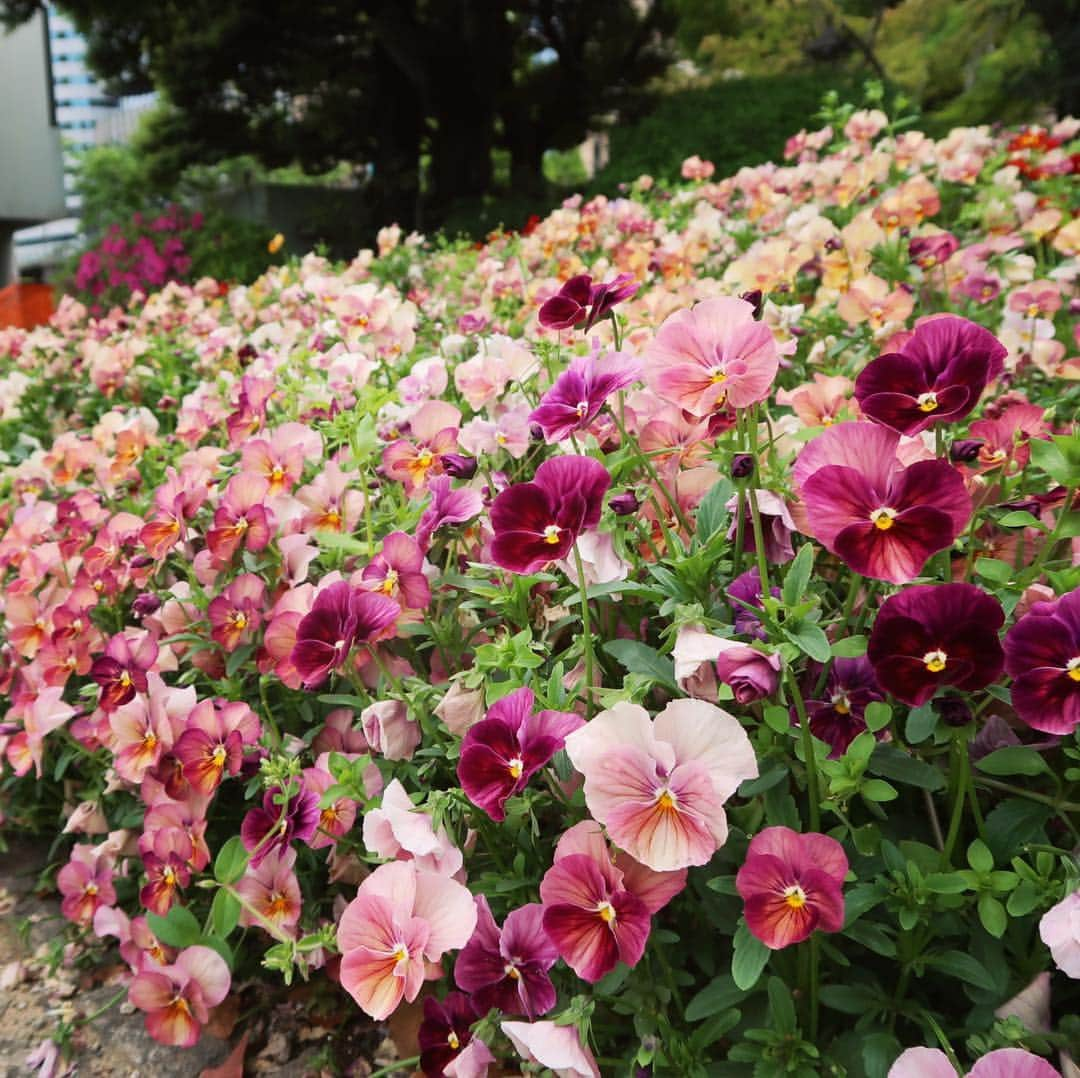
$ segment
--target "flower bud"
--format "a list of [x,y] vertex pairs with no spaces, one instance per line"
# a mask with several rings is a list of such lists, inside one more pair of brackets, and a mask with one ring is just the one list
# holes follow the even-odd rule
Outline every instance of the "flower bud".
[[754,461],[752,455],[747,453],[738,453],[733,456],[731,461],[730,472],[733,479],[745,479],[752,475],[754,468]]
[[469,457],[459,454],[443,454],[440,459],[446,474],[458,479],[470,479],[476,474],[478,463],[475,457]]
[[970,708],[965,700],[958,696],[947,696],[934,701],[934,708],[943,722],[947,725],[953,727],[963,727],[970,723],[973,717]]
[[152,614],[158,610],[162,604],[160,598],[156,595],[152,593],[143,593],[136,597],[132,604],[132,611],[135,616],[142,617]]
[[970,462],[977,459],[979,452],[985,443],[978,439],[958,439],[951,444],[950,451],[950,458],[955,462]]
[[740,298],[749,303],[753,306],[753,316],[755,320],[761,320],[764,299],[762,290],[758,289],[754,289],[741,294]]
[[628,490],[621,494],[611,497],[608,504],[614,513],[619,516],[624,516],[631,515],[637,512],[640,506],[640,502],[633,490]]

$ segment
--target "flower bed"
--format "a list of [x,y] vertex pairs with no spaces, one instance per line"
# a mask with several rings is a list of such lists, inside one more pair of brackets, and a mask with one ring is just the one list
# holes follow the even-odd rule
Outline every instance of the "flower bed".
[[642,176],[622,199],[569,200],[524,235],[498,234],[476,247],[386,231],[347,267],[314,256],[271,270],[252,286],[175,285],[97,319],[67,298],[48,327],[0,332],[0,448],[3,452],[3,807],[6,825],[56,839],[56,882],[73,932],[119,942],[131,1001],[160,1042],[190,1046],[231,988],[264,966],[267,978],[312,979],[339,1009],[382,1019],[422,1005],[417,1066],[431,1076],[506,1072],[813,1075],[1054,1074],[1080,1033],[1080,878],[1073,852],[1080,838],[1080,462],[1075,122],[1017,132],[962,129],[937,142],[866,112],[789,142],[789,160],[717,180],[698,158],[673,190]]

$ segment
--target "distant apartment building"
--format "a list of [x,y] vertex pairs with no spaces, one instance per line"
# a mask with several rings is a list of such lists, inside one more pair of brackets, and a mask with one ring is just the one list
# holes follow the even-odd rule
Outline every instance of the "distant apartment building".
[[39,12],[12,33],[0,33],[0,288],[16,278],[16,263],[14,237],[20,229],[63,215],[65,210],[61,140],[53,103],[47,32],[43,14]]
[[155,101],[152,94],[121,98],[112,97],[86,65],[86,43],[69,19],[53,8],[47,10],[48,38],[52,77],[52,97],[56,125],[63,141],[65,214],[44,224],[19,232],[16,237],[16,260],[21,273],[39,272],[64,258],[77,243],[79,235],[79,196],[75,193],[74,165],[80,153],[96,145],[126,141],[132,135],[139,116]]

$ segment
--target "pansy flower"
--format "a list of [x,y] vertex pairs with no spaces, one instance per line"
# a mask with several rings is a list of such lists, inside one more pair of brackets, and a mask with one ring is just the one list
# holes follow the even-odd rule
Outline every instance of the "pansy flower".
[[889,597],[879,609],[866,651],[880,686],[905,703],[917,708],[931,699],[939,687],[949,685],[963,691],[976,691],[995,681],[1001,673],[1005,657],[997,634],[1004,621],[1004,612],[997,600],[972,584],[961,583],[914,586]]
[[848,861],[840,843],[826,835],[815,833],[800,834],[786,827],[776,826],[761,831],[751,840],[745,860],[736,877],[736,888],[743,899],[747,927],[753,935],[771,949],[780,949],[804,941],[817,929],[828,932],[840,931],[844,921],[843,881],[848,871]]
[[953,422],[970,414],[987,385],[1003,371],[1006,349],[989,331],[966,319],[951,315],[940,315],[922,320],[899,351],[880,356],[865,367],[856,380],[855,395],[864,414],[904,434],[914,435],[937,422]]
[[1004,641],[1005,671],[1013,678],[1012,703],[1022,720],[1035,730],[1067,736],[1080,725],[1080,587],[1052,601],[1036,603],[1007,633]]
[[119,632],[110,639],[104,654],[94,661],[90,670],[90,676],[101,688],[99,704],[103,711],[109,712],[133,699],[137,692],[147,692],[147,673],[157,660],[159,649],[155,639],[148,633],[136,641]]
[[501,929],[495,921],[485,896],[479,894],[476,898],[477,922],[472,938],[459,954],[455,963],[454,975],[457,986],[469,993],[484,1012],[494,1007],[509,1015],[519,1014],[531,1019],[545,1014],[554,1007],[557,995],[547,972],[558,959],[559,951],[543,929],[544,907],[531,902],[510,912]]
[[294,841],[308,843],[314,837],[320,818],[318,793],[303,783],[299,789],[292,793],[286,805],[282,806],[277,802],[282,792],[276,785],[265,792],[261,806],[248,811],[242,821],[241,836],[244,846],[251,855],[250,863],[255,869],[272,850],[285,850]]
[[[992,1051],[981,1057],[967,1074],[967,1078],[1061,1078],[1060,1072],[1043,1058],[1021,1048],[1000,1048]],[[957,1078],[957,1073],[947,1055],[941,1049],[922,1047],[908,1048],[898,1057],[889,1070],[887,1078]]]
[[564,284],[557,294],[546,301],[540,308],[538,319],[544,328],[559,330],[573,328],[584,322],[584,332],[588,333],[595,324],[613,310],[617,304],[632,297],[638,289],[638,285],[632,274],[623,273],[608,282],[593,285],[591,275],[581,274],[571,278]]
[[830,758],[840,757],[854,739],[866,729],[865,710],[870,703],[884,699],[872,666],[865,656],[853,658],[837,658],[832,663],[826,680],[822,699],[806,699],[806,710],[813,735],[831,745]]
[[897,457],[899,435],[867,422],[849,422],[830,428],[804,448],[795,466],[795,482],[800,488],[811,533],[860,575],[903,584],[917,576],[931,555],[950,546],[966,525],[973,505],[958,470],[944,460],[920,460],[904,468]]
[[146,968],[135,977],[128,990],[128,998],[131,1004],[144,1012],[147,1032],[159,1043],[181,1047],[190,1047],[197,1043],[203,1026],[209,1021],[209,1012],[226,998],[231,982],[229,970],[223,958],[214,949],[198,945],[185,948],[171,965]]
[[552,562],[566,557],[579,535],[598,524],[604,495],[610,485],[611,477],[603,464],[591,457],[569,455],[550,459],[540,465],[532,481],[511,486],[498,495],[491,508],[491,521],[495,534],[490,554],[496,564],[512,572],[524,574],[533,572]]
[[547,443],[560,443],[576,431],[586,430],[612,394],[633,382],[640,374],[640,363],[629,355],[619,352],[610,352],[596,356],[578,356],[573,359],[568,369],[562,373],[530,415],[528,420],[540,426]]
[[[456,1074],[484,1073],[487,1062],[493,1062],[494,1058],[481,1041],[474,1040],[470,1027],[482,1016],[471,998],[461,992],[450,992],[441,1001],[429,995],[424,1001],[423,1018],[416,1037],[420,1048],[420,1067],[427,1078],[439,1078],[450,1073]],[[476,1056],[482,1070],[471,1072],[462,1071],[453,1065],[466,1053]],[[477,1047],[484,1050],[477,1055]]]
[[584,724],[584,720],[574,714],[549,710],[534,713],[535,695],[529,687],[523,687],[498,700],[488,711],[484,719],[472,726],[464,736],[458,766],[458,778],[466,795],[496,821],[504,820],[506,800],[523,790],[530,778],[563,747],[567,735]]

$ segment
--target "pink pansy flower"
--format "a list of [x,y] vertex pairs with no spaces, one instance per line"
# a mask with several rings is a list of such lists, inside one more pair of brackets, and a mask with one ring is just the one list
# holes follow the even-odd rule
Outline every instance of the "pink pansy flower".
[[32,761],[39,779],[42,774],[44,742],[48,734],[66,724],[76,713],[75,709],[62,700],[63,686],[41,688],[37,691],[24,716],[25,747],[27,755],[25,767],[29,768]]
[[1071,978],[1080,979],[1080,889],[1067,896],[1041,917],[1039,929],[1042,941],[1049,948],[1054,961],[1060,970]]
[[734,717],[704,700],[673,700],[653,721],[641,706],[620,702],[567,737],[566,750],[575,767],[585,776],[585,799],[593,818],[606,827],[613,842],[641,863],[659,872],[706,864],[728,835],[723,804],[745,779],[757,777],[758,766],[749,738]]
[[246,909],[241,909],[240,924],[266,928],[265,922],[290,934],[296,929],[302,910],[302,897],[295,871],[296,851],[291,847],[276,847],[257,864],[251,864],[241,879],[234,885],[237,892],[260,916],[261,920]]
[[472,520],[482,512],[484,505],[483,496],[477,491],[465,488],[454,490],[448,475],[433,478],[429,486],[432,499],[417,523],[416,537],[421,549],[427,550],[436,531],[447,525],[464,523]]
[[590,1049],[582,1044],[578,1031],[574,1025],[559,1025],[550,1021],[533,1022],[502,1021],[499,1026],[513,1044],[522,1059],[549,1069],[559,1078],[601,1078],[600,1071]]
[[175,902],[178,890],[185,888],[191,881],[191,860],[194,852],[190,837],[182,831],[171,828],[164,828],[149,835],[144,834],[140,843],[140,850],[147,881],[140,891],[139,898],[141,904],[151,912],[164,916]]
[[216,560],[228,563],[241,547],[252,552],[262,551],[269,543],[276,525],[272,512],[264,504],[269,494],[269,482],[257,474],[241,473],[231,479],[220,504],[215,512],[213,526],[206,535],[207,546]]
[[181,1047],[190,1047],[197,1043],[203,1026],[208,1022],[210,1009],[222,1002],[228,993],[231,979],[225,960],[215,951],[205,946],[191,946],[182,951],[173,964],[138,973],[129,987],[128,998],[133,1005],[146,1013],[145,1024],[148,1033],[159,1043]]
[[322,530],[348,534],[353,531],[364,509],[365,495],[361,490],[349,489],[349,483],[356,478],[355,474],[343,472],[337,461],[331,460],[326,462],[322,469],[310,483],[296,491],[296,499],[307,509],[301,519],[301,527],[305,532]]
[[304,424],[289,422],[275,428],[268,438],[252,439],[244,444],[241,451],[241,468],[244,473],[260,476],[268,482],[268,497],[275,497],[293,488],[300,479],[307,461],[318,461],[323,455],[322,437]]
[[382,462],[387,477],[401,481],[408,495],[414,497],[426,490],[429,479],[442,473],[441,456],[456,451],[461,417],[460,410],[444,401],[429,401],[418,410],[410,422],[412,439],[398,439],[384,450]]
[[453,973],[458,987],[469,993],[483,1013],[495,1006],[505,1014],[520,1014],[531,1019],[549,1012],[556,1003],[556,993],[547,972],[558,959],[558,951],[543,928],[543,906],[532,902],[510,912],[501,930],[495,921],[485,896],[479,894],[476,899],[478,918],[473,936],[457,957]]
[[261,732],[261,724],[257,716],[245,704],[225,704],[219,707],[214,701],[203,700],[194,708],[188,718],[185,729],[174,745],[173,754],[181,765],[185,779],[201,794],[210,795],[216,790],[225,774],[234,775],[239,773],[245,745],[255,744]]
[[430,816],[414,806],[400,781],[395,778],[384,789],[380,807],[365,812],[363,822],[363,844],[377,856],[389,859],[414,860],[419,869],[434,871],[442,875],[453,876],[460,872],[463,862],[462,854],[452,843],[444,827],[434,830]]
[[132,783],[140,783],[147,770],[156,767],[163,755],[170,751],[174,742],[176,729],[196,705],[196,692],[193,687],[169,688],[155,672],[148,673],[148,697],[137,697],[110,714],[109,721],[113,736],[114,767],[123,778]]
[[769,327],[754,320],[753,304],[731,296],[704,300],[691,309],[679,311],[667,318],[645,352],[645,379],[652,390],[660,397],[697,416],[708,416],[726,404],[734,408],[743,408],[764,399],[768,394],[779,367],[779,352]]
[[907,583],[917,575],[931,555],[950,546],[966,525],[973,505],[958,471],[944,460],[921,460],[903,468],[897,456],[900,435],[871,423],[853,422],[834,425],[804,448],[794,468],[795,483],[800,487],[811,533],[859,574],[896,583]]
[[[314,850],[334,845],[337,840],[351,830],[355,822],[357,810],[356,802],[346,797],[339,797],[337,800],[319,810],[316,832],[308,844]],[[320,757],[315,768],[305,768],[302,774],[305,787],[321,801],[322,797],[336,782],[325,764],[325,757]]]
[[424,554],[418,543],[404,532],[397,531],[385,536],[381,551],[363,571],[361,579],[361,588],[378,592],[396,601],[404,610],[425,610],[431,601],[431,587],[423,570],[425,563]]
[[391,1015],[403,998],[410,1002],[416,998],[425,978],[425,962],[437,962],[446,951],[464,946],[472,935],[478,915],[469,889],[447,877],[418,869],[413,862],[398,861],[378,867],[361,885],[357,896],[347,907],[338,926],[337,943],[342,954],[341,983],[362,1009],[378,1021]]
[[112,858],[98,852],[94,847],[80,843],[72,849],[69,862],[58,873],[57,886],[62,896],[61,911],[68,920],[85,926],[91,924],[98,909],[114,905],[117,897],[112,881],[114,868]]
[[261,623],[263,610],[266,604],[266,585],[260,577],[251,573],[244,573],[232,581],[221,595],[214,598],[208,606],[207,614],[211,627],[211,637],[227,652],[231,653],[243,644],[250,642]]
[[815,929],[834,933],[843,927],[844,911],[842,884],[848,870],[847,858],[840,843],[828,836],[816,833],[800,834],[785,827],[768,827],[751,840],[745,860],[736,877],[736,886],[745,904],[746,923],[751,933],[771,949],[780,949],[806,940]]
[[585,724],[576,714],[547,710],[534,713],[535,695],[531,689],[523,687],[500,699],[489,709],[485,718],[471,727],[464,736],[457,771],[462,788],[471,801],[482,808],[496,821],[504,820],[506,800],[523,790],[532,775],[545,766],[563,745],[568,734]]
[[[968,1078],[1061,1078],[1060,1072],[1044,1059],[1023,1049],[1005,1048],[992,1051],[978,1060],[968,1073]],[[916,1047],[905,1050],[897,1059],[889,1070],[887,1078],[957,1078],[957,1073],[944,1052],[937,1048]]]
[[409,718],[407,705],[399,699],[375,702],[363,710],[360,716],[365,737],[372,752],[383,755],[387,760],[403,760],[411,758],[421,739],[421,731],[418,723]]

